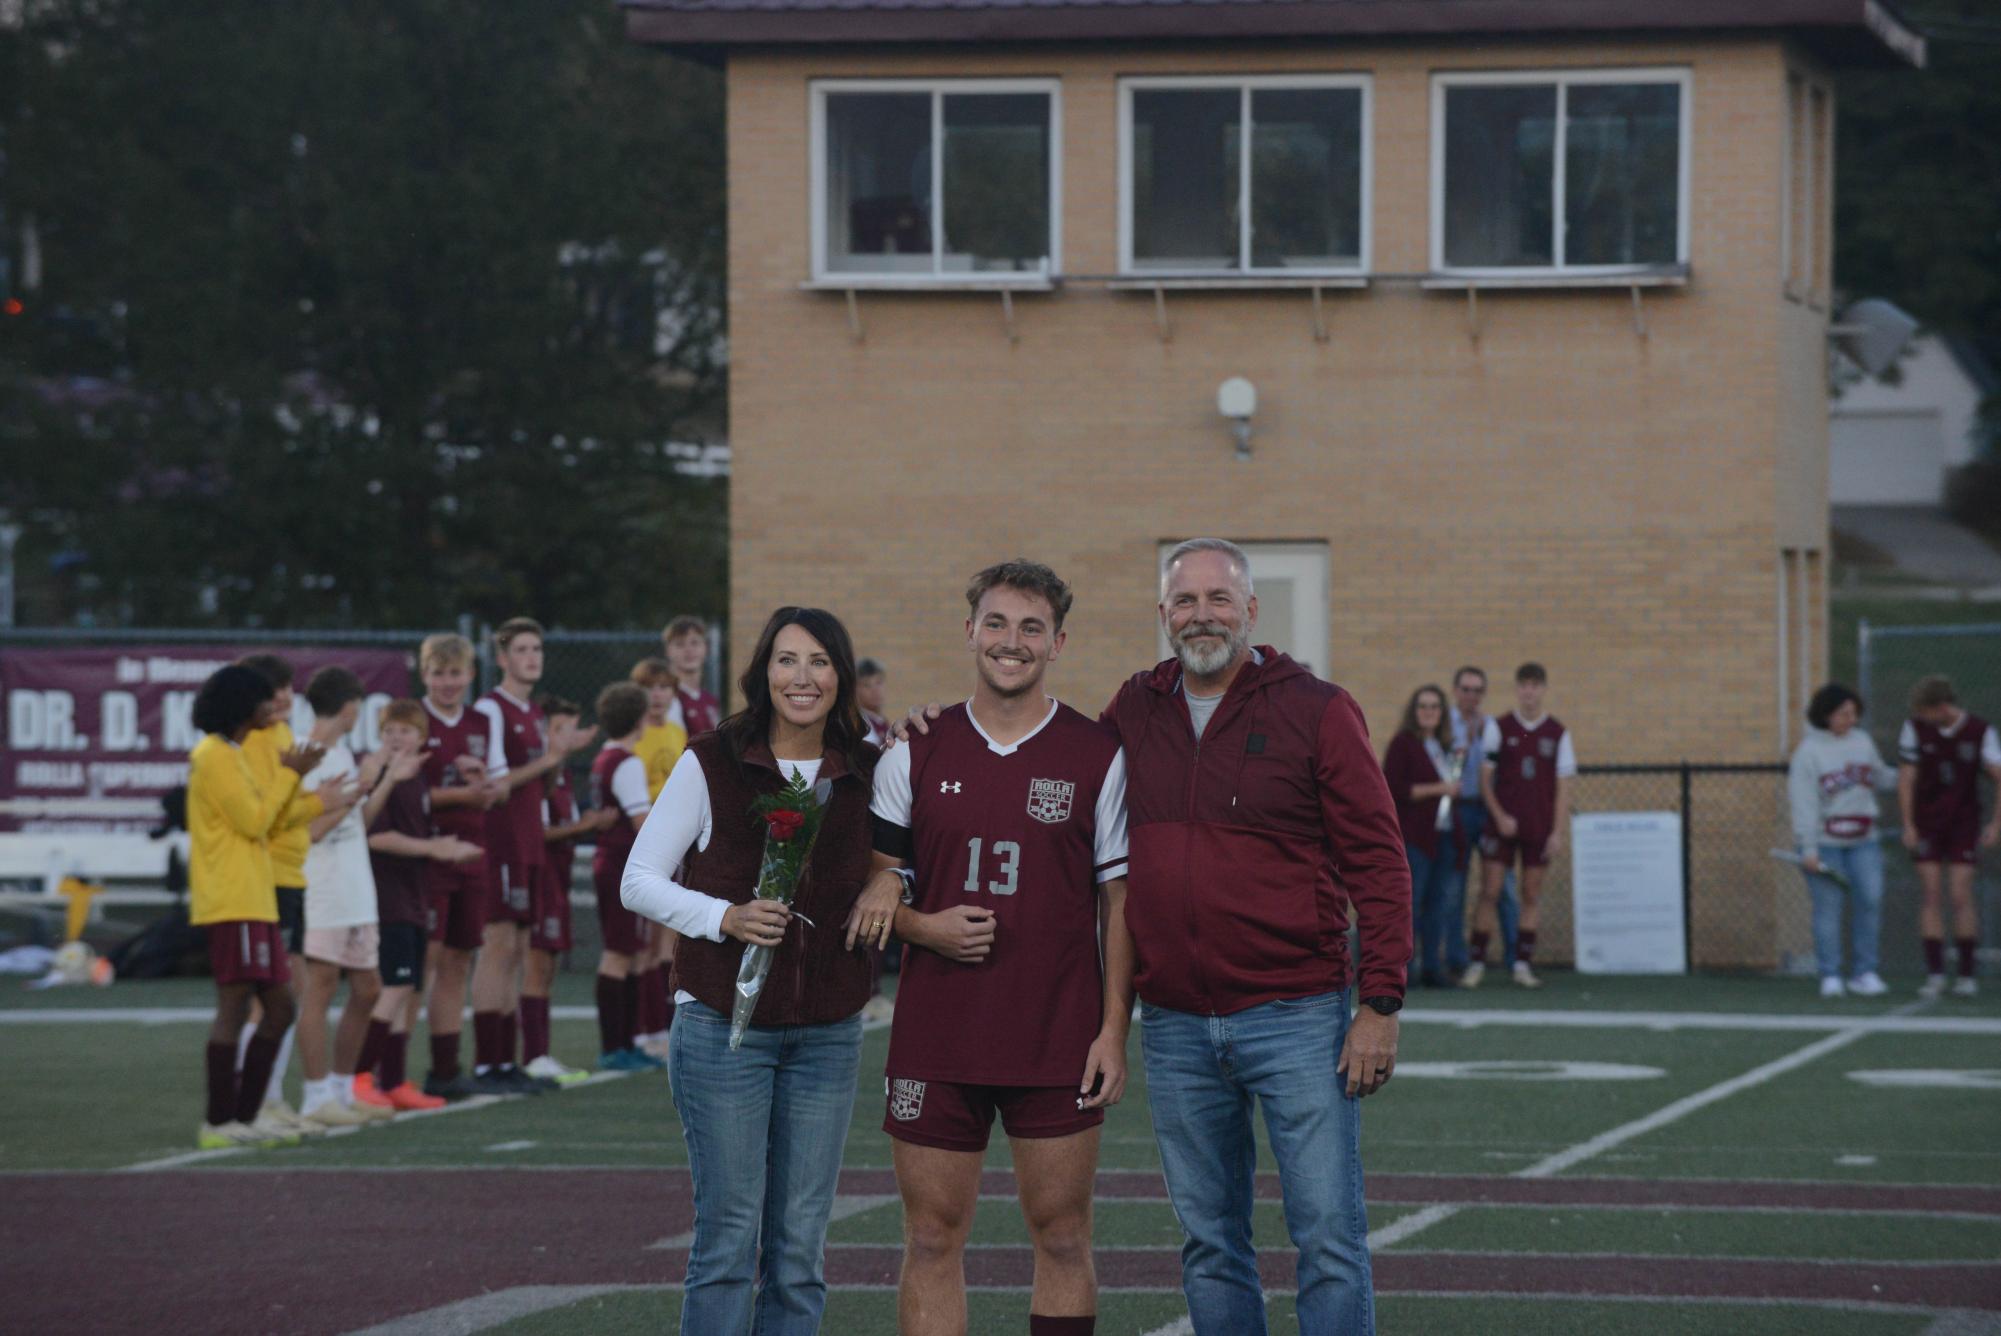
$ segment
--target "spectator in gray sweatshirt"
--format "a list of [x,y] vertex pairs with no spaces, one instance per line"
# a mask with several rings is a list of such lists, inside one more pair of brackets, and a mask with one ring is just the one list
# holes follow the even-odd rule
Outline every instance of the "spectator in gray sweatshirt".
[[[1882,859],[1876,828],[1879,812],[1876,792],[1896,789],[1897,771],[1885,765],[1872,738],[1858,727],[1864,704],[1855,691],[1839,683],[1827,683],[1814,693],[1806,716],[1811,727],[1791,759],[1788,782],[1792,825],[1812,899],[1812,928],[1823,997],[1882,995],[1889,990],[1877,972],[1883,890]],[[1843,901],[1852,898],[1853,973],[1844,984],[1841,971]]]

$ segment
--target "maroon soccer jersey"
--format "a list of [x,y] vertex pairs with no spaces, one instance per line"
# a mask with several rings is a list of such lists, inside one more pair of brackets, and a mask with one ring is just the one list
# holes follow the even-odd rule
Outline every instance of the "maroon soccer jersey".
[[[488,812],[488,862],[508,869],[512,880],[523,886],[533,885],[533,870],[546,861],[543,820],[543,781],[539,778],[516,785],[503,802]],[[498,688],[477,701],[474,710],[490,718],[498,716],[503,759],[494,765],[495,771],[515,771],[540,758],[545,752],[544,716],[538,705],[518,701]]]
[[1558,778],[1575,774],[1575,764],[1564,725],[1553,716],[1545,716],[1531,727],[1513,713],[1489,721],[1484,762],[1495,766],[1493,789],[1498,805],[1519,823],[1518,840],[1539,843],[1553,831]]
[[1992,727],[1976,715],[1965,713],[1949,733],[1916,718],[1907,719],[1900,737],[1900,761],[1916,768],[1913,814],[1920,833],[1938,842],[1950,843],[1969,830],[1977,840],[1980,806],[1978,776],[1985,765],[1995,764],[2000,753]]
[[618,800],[614,790],[614,778],[623,762],[639,759],[631,751],[614,743],[603,747],[594,759],[591,768],[591,806],[619,813],[615,820],[597,834],[593,863],[594,876],[621,876],[637,833],[637,825]]
[[[578,813],[574,790],[570,782],[568,769],[565,765],[554,771],[546,787],[545,797],[547,825],[552,828],[569,824],[577,819]],[[546,857],[556,884],[566,888],[570,885],[576,841],[572,838],[552,842],[545,841]]]
[[914,909],[927,914],[969,904],[994,912],[997,934],[989,957],[967,965],[916,947],[905,953],[887,1069],[892,1077],[992,1085],[1044,1086],[1077,1083],[1102,1019],[1102,977],[1097,932],[1098,882],[1125,875],[1124,759],[1109,729],[1058,703],[1040,728],[1011,747],[992,744],[963,704],[949,709],[923,734],[888,753],[876,771],[873,810],[889,828],[883,843],[898,843],[897,826],[910,831],[906,849],[884,850],[904,856],[916,874]]
[[[381,924],[400,923],[421,925],[426,922],[425,890],[428,859],[423,857],[394,854],[371,849],[370,862],[377,890],[378,917]],[[428,787],[421,773],[395,785],[370,828],[371,833],[392,832],[418,839],[428,838],[433,834]]]
[[705,690],[690,692],[683,688],[677,691],[687,735],[691,739],[701,734],[713,731],[719,724],[721,717],[721,703],[715,695]]
[[[462,708],[456,720],[447,721],[427,700],[423,703],[429,718],[422,778],[428,789],[435,790],[467,787],[470,781],[458,764],[461,757],[469,757],[483,765],[489,762],[490,722],[471,708]],[[486,811],[476,806],[437,807],[433,818],[438,830],[484,847],[487,843]]]

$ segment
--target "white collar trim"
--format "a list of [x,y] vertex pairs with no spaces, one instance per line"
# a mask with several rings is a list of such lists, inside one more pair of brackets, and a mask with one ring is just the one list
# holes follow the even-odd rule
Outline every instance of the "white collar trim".
[[972,726],[985,742],[989,750],[1000,756],[1011,755],[1044,730],[1054,718],[1060,706],[1060,702],[1052,696],[1047,713],[1042,720],[1025,735],[1012,744],[1002,745],[995,741],[980,724],[973,709],[973,702],[970,697],[966,703],[966,715]]

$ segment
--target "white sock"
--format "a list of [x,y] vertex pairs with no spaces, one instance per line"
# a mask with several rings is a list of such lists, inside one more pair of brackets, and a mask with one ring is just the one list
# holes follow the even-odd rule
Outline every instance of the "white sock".
[[318,1080],[305,1080],[302,1084],[302,1097],[300,1111],[309,1114],[322,1106],[335,1097],[330,1078],[323,1078]]
[[334,1073],[327,1080],[333,1092],[343,1105],[351,1106],[355,1103],[353,1087],[354,1075]]
[[296,1027],[287,1027],[282,1038],[264,1098],[264,1103],[282,1103],[284,1099],[284,1083],[292,1054]]

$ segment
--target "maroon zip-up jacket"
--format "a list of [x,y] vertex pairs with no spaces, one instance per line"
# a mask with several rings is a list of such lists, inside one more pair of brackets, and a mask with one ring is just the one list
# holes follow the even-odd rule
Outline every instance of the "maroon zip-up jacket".
[[1352,900],[1361,941],[1360,997],[1403,996],[1412,943],[1410,877],[1394,805],[1353,697],[1269,647],[1258,648],[1263,661],[1242,666],[1197,745],[1176,659],[1127,680],[1104,713],[1125,748],[1130,874],[1125,916],[1137,948],[1136,991],[1148,1003],[1184,1012],[1223,1015],[1271,1001],[1334,991],[1350,982],[1345,934]]

